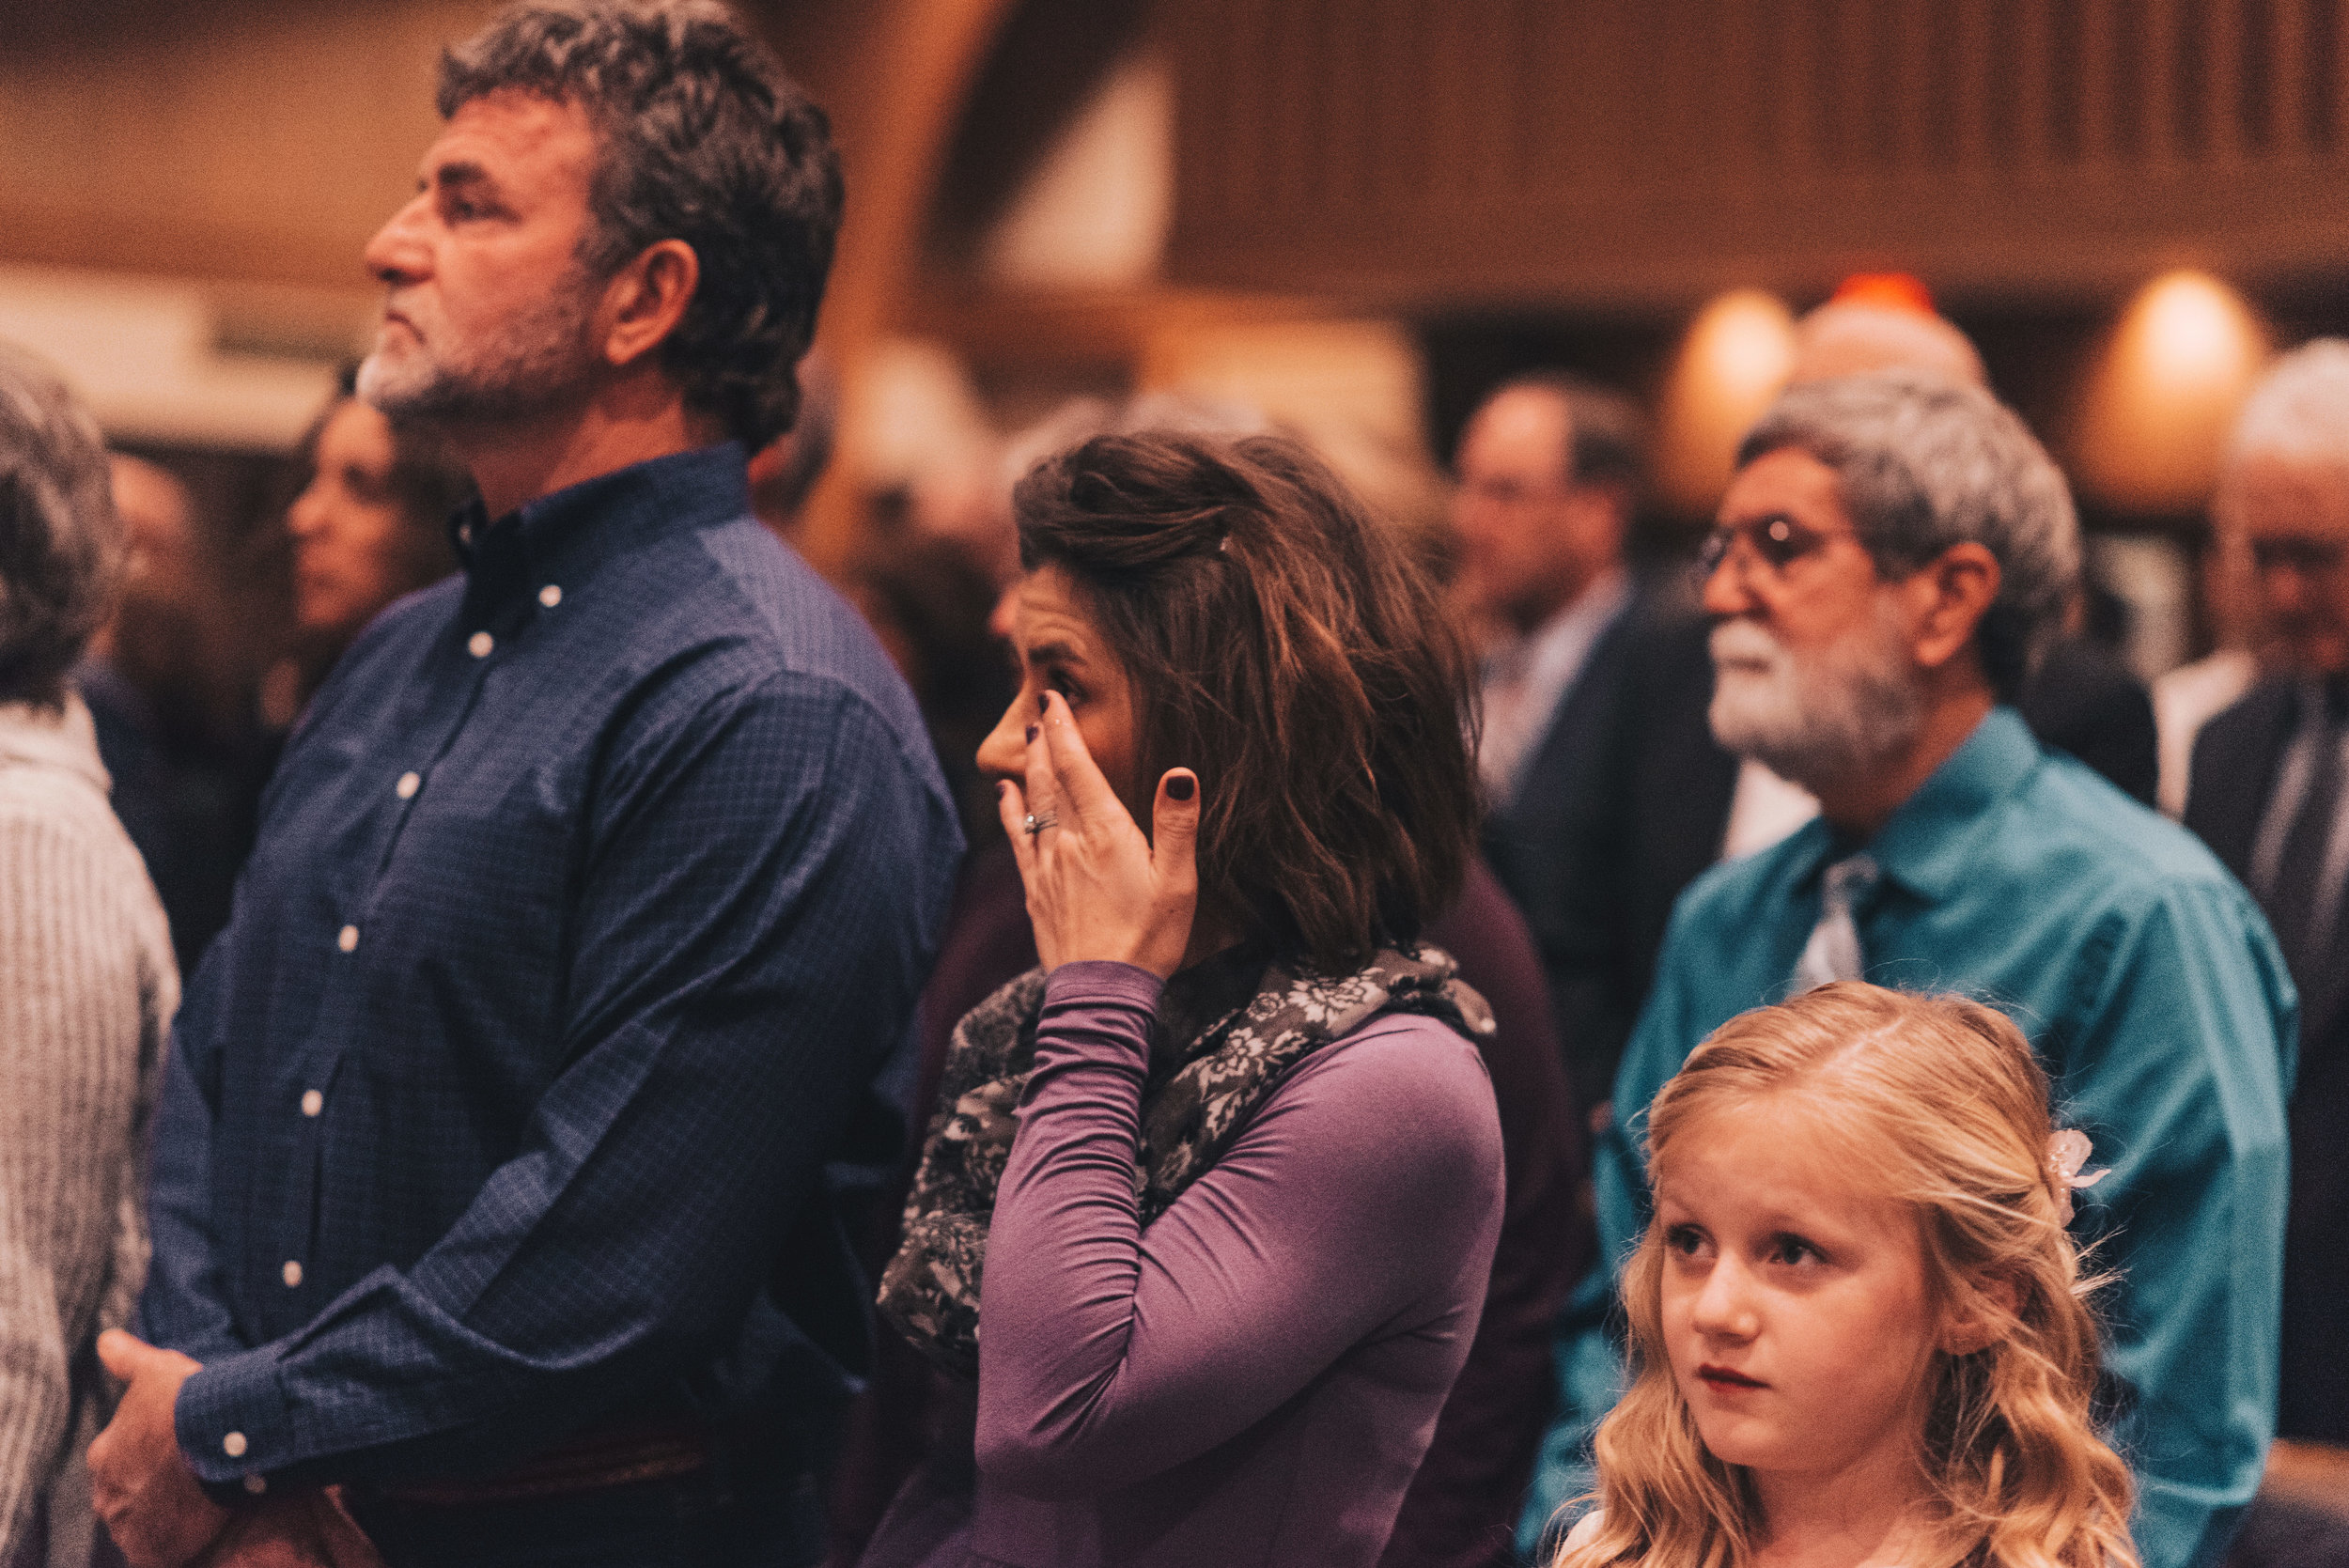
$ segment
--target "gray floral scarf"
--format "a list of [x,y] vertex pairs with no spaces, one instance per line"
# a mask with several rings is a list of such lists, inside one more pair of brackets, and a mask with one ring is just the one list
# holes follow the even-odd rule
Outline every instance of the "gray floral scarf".
[[[1359,971],[1336,976],[1256,955],[1226,954],[1173,978],[1158,1007],[1134,1180],[1145,1228],[1218,1159],[1272,1089],[1299,1061],[1386,1012],[1431,1016],[1475,1042],[1489,1038],[1495,1026],[1484,999],[1457,979],[1451,956],[1423,944],[1409,951],[1381,950]],[[905,1212],[902,1244],[884,1274],[878,1302],[882,1313],[919,1349],[947,1370],[975,1377],[981,1280],[991,1212],[1018,1127],[1018,1109],[1032,1066],[1046,975],[1040,968],[1019,976],[973,1009],[957,1026],[943,1069],[940,1099]]]

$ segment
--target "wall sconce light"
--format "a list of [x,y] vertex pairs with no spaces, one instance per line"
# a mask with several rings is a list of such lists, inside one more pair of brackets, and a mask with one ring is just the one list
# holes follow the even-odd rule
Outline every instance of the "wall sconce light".
[[1687,331],[1666,381],[1658,419],[1657,472],[1660,496],[1674,512],[1709,517],[1731,480],[1737,443],[1785,384],[1795,361],[1794,317],[1782,300],[1757,289],[1738,289],[1717,297],[1699,311]]
[[2085,491],[2119,509],[2144,514],[2196,512],[2208,502],[2232,420],[2270,351],[2265,331],[2243,298],[2217,277],[2183,269],[2154,279],[2132,299],[2096,356],[2085,380],[2074,444],[2077,476]]

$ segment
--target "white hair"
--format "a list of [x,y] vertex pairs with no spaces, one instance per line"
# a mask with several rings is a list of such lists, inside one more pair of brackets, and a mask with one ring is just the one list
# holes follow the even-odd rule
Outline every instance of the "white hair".
[[2060,629],[2078,581],[2080,548],[2075,507],[2064,478],[2020,418],[1984,390],[1908,368],[1798,384],[1784,393],[1742,442],[1737,459],[1740,468],[1773,450],[1797,447],[1836,472],[1843,505],[1880,572],[1905,577],[1958,542],[1979,542],[2000,565],[1999,590],[1975,633],[1985,674],[2002,701],[2012,701]]
[[2253,388],[2239,414],[2229,443],[2226,465],[2231,469],[2251,458],[2279,458],[2299,464],[2317,464],[2349,470],[2349,339],[2319,338],[2279,358]]

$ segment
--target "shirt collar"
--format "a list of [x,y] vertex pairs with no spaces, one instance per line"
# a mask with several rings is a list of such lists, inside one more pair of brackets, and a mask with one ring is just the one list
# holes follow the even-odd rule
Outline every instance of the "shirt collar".
[[1813,880],[1828,862],[1863,847],[1879,867],[1885,878],[1934,902],[1951,895],[1961,884],[1973,859],[1968,831],[1983,815],[2017,787],[2041,763],[2044,754],[2022,717],[2010,706],[1995,706],[1968,737],[1890,816],[1867,845],[1853,845],[1821,818],[1797,831],[1794,859],[1803,868],[1800,881]]
[[648,535],[676,533],[748,515],[751,509],[745,455],[739,443],[729,442],[631,464],[533,500],[492,522],[477,497],[452,518],[453,544],[472,584],[471,598],[490,608],[518,595],[584,581],[604,562]]

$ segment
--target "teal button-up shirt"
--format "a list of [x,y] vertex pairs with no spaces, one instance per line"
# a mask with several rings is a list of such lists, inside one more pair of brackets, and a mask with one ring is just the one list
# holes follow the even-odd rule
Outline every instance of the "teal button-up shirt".
[[2140,1486],[2136,1535],[2146,1568],[2216,1563],[2259,1482],[2275,1419],[2286,1166],[2284,1102],[2293,1077],[2297,1001],[2281,956],[2253,900],[2198,841],[2070,759],[2043,753],[2017,714],[1998,707],[1864,846],[1814,820],[1776,847],[1707,872],[1678,901],[1647,1003],[1615,1080],[1613,1126],[1597,1141],[1595,1173],[1602,1257],[1563,1317],[1557,1353],[1561,1414],[1545,1441],[1519,1541],[1529,1553],[1557,1508],[1590,1488],[1587,1436],[1621,1389],[1621,1355],[1606,1326],[1614,1268],[1642,1234],[1649,1204],[1642,1153],[1646,1107],[1698,1043],[1736,1013],[1781,1000],[1821,908],[1821,873],[1829,861],[1865,846],[1883,877],[1855,915],[1869,981],[1909,990],[1960,992],[2001,1008],[2028,1033],[2054,1082],[2058,1124],[2087,1131],[2108,1178],[2083,1193],[2076,1234],[2108,1237],[2096,1261],[2120,1280],[2098,1302],[2109,1327],[2106,1367],[2122,1405],[2113,1437]]

